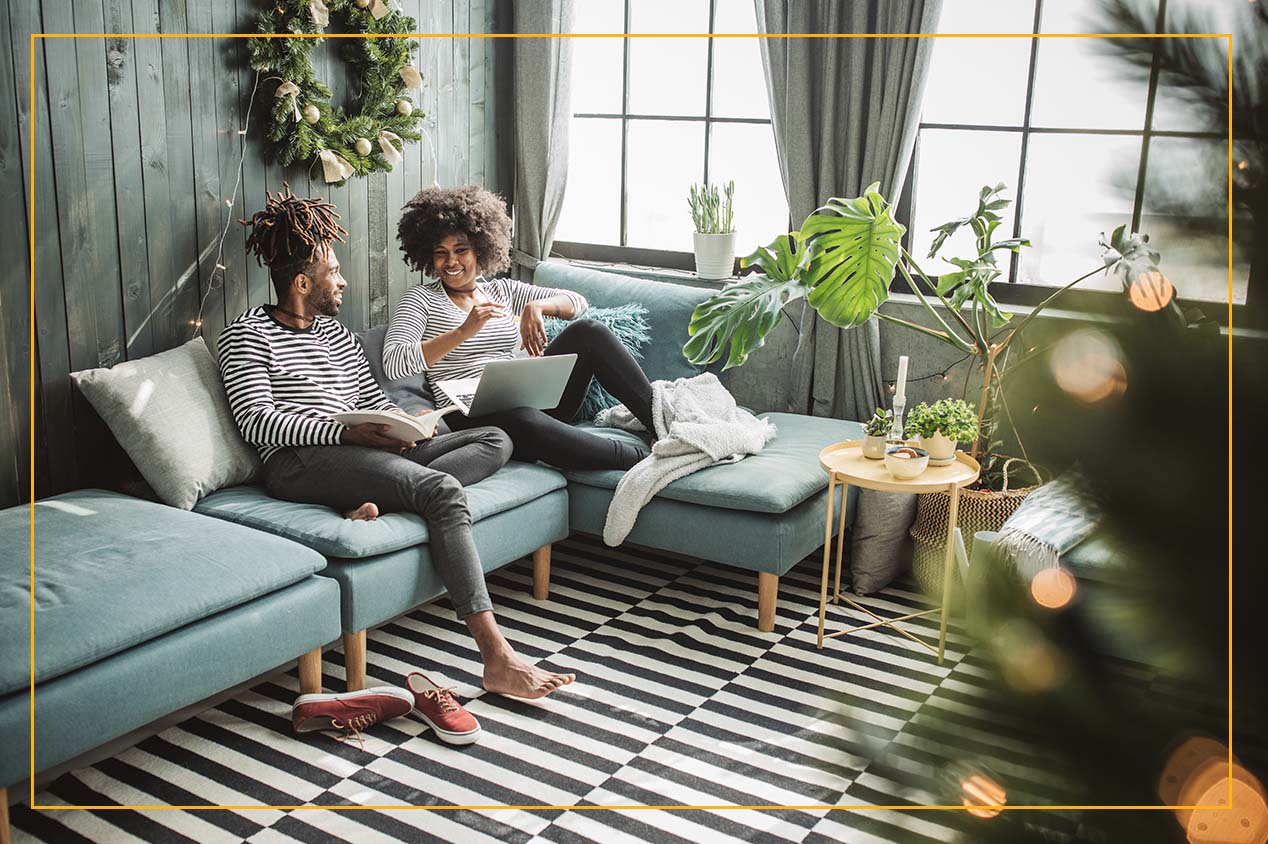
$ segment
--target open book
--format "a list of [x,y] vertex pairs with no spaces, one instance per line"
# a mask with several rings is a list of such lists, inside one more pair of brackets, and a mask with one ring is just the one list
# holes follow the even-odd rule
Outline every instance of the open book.
[[411,442],[432,437],[441,418],[448,413],[460,409],[455,406],[440,410],[433,410],[419,416],[414,416],[400,412],[377,410],[364,410],[332,414],[332,420],[348,426],[366,423],[371,423],[390,426],[385,434],[404,441]]

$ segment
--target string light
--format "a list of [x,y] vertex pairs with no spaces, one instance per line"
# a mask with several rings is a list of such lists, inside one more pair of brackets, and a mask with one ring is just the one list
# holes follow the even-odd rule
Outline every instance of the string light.
[[[222,262],[224,255],[224,243],[234,219],[233,213],[228,213],[225,224],[217,243],[216,254],[216,262],[207,282],[207,287],[201,300],[197,316],[193,323],[194,330],[191,339],[201,332],[205,307],[211,292],[222,287],[227,268]],[[225,199],[226,206],[230,209],[234,207],[241,183],[244,163],[247,152],[245,140],[254,103],[260,80],[260,74],[257,70],[242,129],[236,131],[240,139],[241,151],[234,186],[230,198]]]
[[[949,382],[950,374],[950,370],[974,356],[970,354],[963,357],[948,365],[945,369],[922,376],[918,377],[909,377],[906,382],[909,384],[926,380],[937,379],[942,383]],[[888,391],[892,394],[896,392],[895,379],[884,379],[884,382],[887,386]]]

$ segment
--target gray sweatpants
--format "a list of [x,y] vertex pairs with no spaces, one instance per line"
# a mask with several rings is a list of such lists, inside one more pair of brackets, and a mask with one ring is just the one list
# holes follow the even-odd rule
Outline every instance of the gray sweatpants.
[[436,436],[401,454],[352,445],[287,447],[272,454],[264,465],[263,480],[268,493],[278,499],[325,505],[344,512],[373,501],[382,512],[414,512],[428,521],[431,557],[460,619],[492,608],[478,554],[471,537],[471,521],[463,486],[492,475],[511,458],[512,442],[499,428],[484,427]]

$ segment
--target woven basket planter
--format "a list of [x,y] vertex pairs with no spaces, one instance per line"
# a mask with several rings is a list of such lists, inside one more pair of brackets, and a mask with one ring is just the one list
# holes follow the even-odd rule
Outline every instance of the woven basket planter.
[[[924,593],[937,602],[941,600],[950,504],[950,492],[920,494],[917,515],[909,533],[914,542],[913,575]],[[1004,523],[1038,485],[1015,489],[1009,489],[1009,465],[1015,462],[1026,463],[1020,458],[1009,458],[1003,466],[1004,486],[1002,491],[962,489],[959,494],[957,521],[967,547],[971,547],[973,534],[982,531],[999,531]],[[953,569],[953,595],[959,577],[958,570]]]

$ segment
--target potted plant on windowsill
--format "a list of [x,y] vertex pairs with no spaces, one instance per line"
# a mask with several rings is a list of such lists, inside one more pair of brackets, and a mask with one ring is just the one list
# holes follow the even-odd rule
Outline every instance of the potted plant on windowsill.
[[693,242],[697,277],[702,279],[719,280],[731,278],[733,274],[735,254],[735,233],[733,218],[734,181],[730,180],[720,192],[716,184],[692,185],[689,194],[689,206],[695,227]]
[[964,401],[956,399],[943,399],[935,402],[931,405],[924,402],[918,404],[905,416],[906,435],[919,437],[921,447],[928,450],[931,464],[948,464],[954,461],[957,444],[977,442],[979,430],[978,420],[971,406]]
[[864,427],[864,438],[861,448],[864,457],[870,459],[883,459],[889,434],[894,423],[894,414],[892,410],[877,407],[871,418]]

